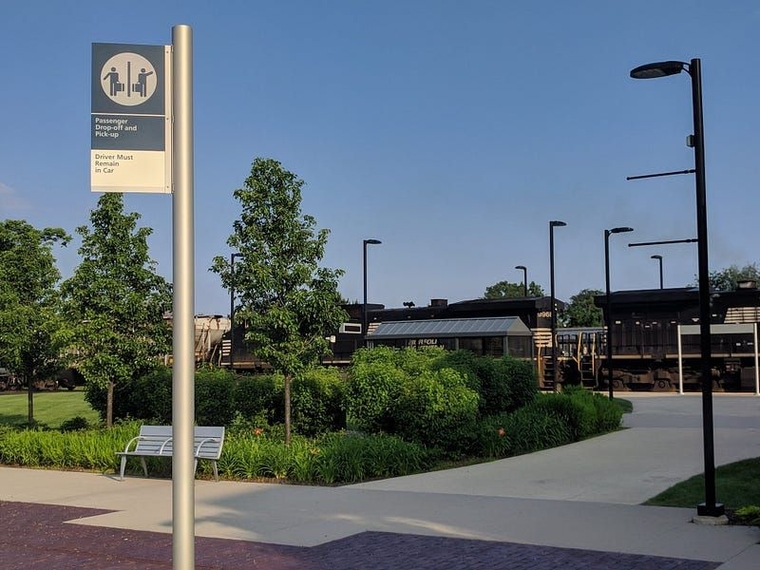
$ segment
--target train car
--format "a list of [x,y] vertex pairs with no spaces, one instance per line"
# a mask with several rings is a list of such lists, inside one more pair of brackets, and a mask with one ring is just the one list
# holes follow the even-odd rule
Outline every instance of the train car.
[[[701,387],[701,357],[699,339],[699,292],[697,288],[676,288],[611,292],[609,308],[604,294],[595,298],[595,305],[610,313],[611,321],[612,363],[607,363],[606,352],[607,335],[602,331],[599,346],[601,355],[597,371],[597,386],[607,386],[611,365],[613,389],[650,390],[670,391],[675,389],[696,390]],[[754,283],[744,283],[734,291],[716,291],[711,293],[711,372],[715,389],[734,391],[751,389],[755,385],[757,370],[756,360],[757,356],[756,329],[760,314],[760,293]]]
[[[536,360],[540,378],[549,377],[545,369],[551,343],[550,322],[551,297],[526,297],[507,299],[477,299],[450,303],[445,299],[432,299],[427,306],[417,306],[407,302],[403,308],[388,308],[379,304],[367,304],[367,332],[363,331],[363,304],[356,303],[343,306],[350,318],[330,337],[332,353],[322,359],[324,365],[346,366],[350,364],[353,353],[363,346],[388,345],[399,347],[440,346],[449,349],[466,349],[480,355],[500,356],[508,354],[521,358],[532,358]],[[225,338],[225,347],[219,364],[239,370],[260,370],[265,365],[248,351],[244,343],[245,323],[237,323],[234,338],[234,350],[229,350],[229,334]],[[435,325],[397,327],[391,332],[388,325],[392,323],[423,323],[435,320]],[[565,304],[556,299],[559,312]]]

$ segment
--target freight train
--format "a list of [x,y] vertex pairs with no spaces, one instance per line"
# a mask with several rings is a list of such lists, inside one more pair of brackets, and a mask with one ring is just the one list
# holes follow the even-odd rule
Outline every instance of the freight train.
[[[407,302],[404,308],[389,308],[376,304],[367,305],[367,330],[363,331],[362,304],[345,305],[350,318],[331,338],[332,353],[323,359],[323,364],[342,366],[350,364],[352,354],[361,347],[385,345],[399,347],[441,346],[447,349],[468,349],[478,354],[498,357],[506,354],[535,361],[541,389],[554,389],[553,362],[557,363],[556,381],[563,384],[579,384],[591,389],[607,389],[610,370],[606,356],[608,335],[604,327],[557,328],[553,358],[550,297],[526,297],[507,299],[478,299],[450,303],[444,299],[432,299],[427,306],[419,307]],[[695,390],[700,386],[699,295],[696,287],[612,292],[609,309],[604,295],[595,298],[595,304],[603,311],[611,310],[612,324],[612,380],[614,390]],[[712,335],[712,374],[716,390],[753,390],[757,386],[756,324],[760,319],[760,291],[750,282],[733,291],[715,292],[711,295]],[[267,367],[244,346],[244,323],[239,323],[234,334],[235,346],[231,348],[228,334],[217,354],[218,364],[240,370],[261,370]],[[565,305],[556,299],[556,312],[561,315]]]
[[[612,344],[612,380],[614,389],[629,389],[670,391],[675,389],[696,390],[701,386],[701,358],[699,334],[699,292],[697,288],[678,288],[611,292],[609,308],[605,296],[601,295],[595,298],[595,305],[610,313],[612,322],[611,340]],[[710,368],[714,388],[732,391],[757,390],[757,324],[760,319],[760,295],[755,282],[742,282],[734,291],[712,291],[710,297],[711,329],[711,359]],[[598,358],[596,385],[606,385],[610,371],[605,356]],[[605,355],[607,335],[601,331],[597,334],[598,354]]]

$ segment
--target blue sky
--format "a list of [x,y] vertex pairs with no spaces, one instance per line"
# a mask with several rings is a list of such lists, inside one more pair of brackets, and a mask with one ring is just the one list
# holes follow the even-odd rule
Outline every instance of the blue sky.
[[[229,300],[216,275],[207,271],[215,254],[229,255],[226,240],[240,208],[231,193],[242,185],[256,156],[275,158],[305,180],[302,209],[332,231],[323,265],[346,270],[339,289],[350,301],[362,298],[362,239],[375,237],[384,243],[369,250],[369,300],[396,307],[406,300],[424,306],[432,297],[456,301],[481,296],[487,286],[504,279],[520,282],[523,274],[513,266],[527,265],[529,278],[549,290],[548,220],[559,219],[569,224],[555,231],[556,295],[565,300],[584,288],[604,288],[604,228],[632,226],[636,233],[611,236],[612,290],[658,287],[657,263],[649,256],[663,254],[666,286],[683,286],[695,279],[697,260],[695,244],[629,248],[627,243],[696,237],[694,177],[688,175],[633,182],[624,180],[629,175],[692,168],[694,154],[684,143],[692,128],[690,79],[687,74],[650,81],[630,80],[629,69],[649,61],[702,59],[710,262],[711,269],[756,262],[760,172],[760,75],[758,71],[760,8],[755,1],[542,1],[360,0],[53,2],[5,0],[0,8],[0,45],[4,83],[0,93],[0,219],[20,217],[39,227],[61,226],[71,233],[86,222],[100,195],[90,192],[90,63],[92,43],[170,44],[172,25],[189,24],[194,31],[195,119],[196,313],[228,313]],[[142,213],[142,224],[155,229],[149,245],[161,273],[171,280],[171,200],[170,196],[126,194],[127,209]],[[57,253],[63,276],[70,275],[78,260],[76,243]]]

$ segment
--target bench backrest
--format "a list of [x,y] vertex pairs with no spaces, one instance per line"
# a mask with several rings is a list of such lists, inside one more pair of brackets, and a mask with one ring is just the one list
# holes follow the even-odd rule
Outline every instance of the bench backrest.
[[[155,426],[143,425],[140,430],[139,439],[134,452],[154,455],[172,455],[173,451],[172,432],[172,426]],[[194,431],[194,455],[199,458],[210,459],[219,459],[222,450],[225,432],[225,427],[209,426],[195,426]]]

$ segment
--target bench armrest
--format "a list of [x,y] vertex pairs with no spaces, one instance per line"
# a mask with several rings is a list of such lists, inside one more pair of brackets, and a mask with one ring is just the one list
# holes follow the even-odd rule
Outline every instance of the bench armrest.
[[159,451],[159,455],[163,455],[164,453],[165,447],[171,442],[173,438],[171,437],[170,437],[162,444],[160,449]]
[[202,446],[206,443],[212,442],[214,443],[218,443],[222,440],[221,439],[217,437],[207,437],[209,438],[205,438],[199,442],[195,450],[195,456],[198,457],[200,453]]
[[130,440],[125,447],[123,454],[124,453],[128,453],[129,451],[130,446],[135,442],[139,441],[141,438],[141,436],[137,436]]

